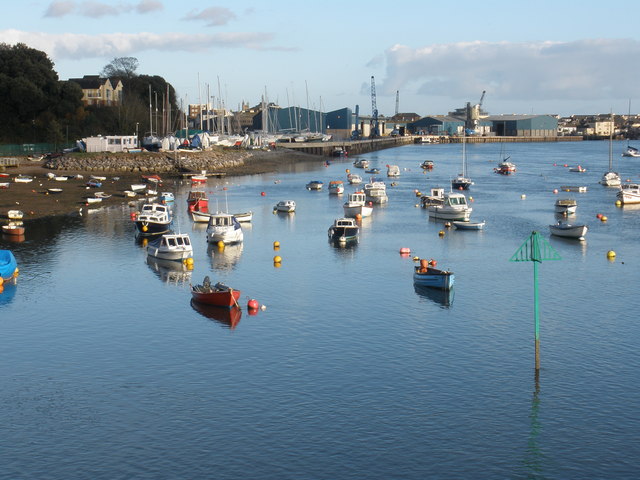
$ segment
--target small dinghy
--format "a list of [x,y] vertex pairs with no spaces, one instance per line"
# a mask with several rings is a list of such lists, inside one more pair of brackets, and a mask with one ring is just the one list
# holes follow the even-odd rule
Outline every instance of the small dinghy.
[[485,221],[478,222],[462,221],[453,221],[452,223],[455,228],[461,230],[483,230],[485,225]]
[[584,240],[588,229],[587,225],[580,225],[572,224],[561,221],[554,225],[549,225],[550,233],[553,235],[568,238],[572,238],[580,240]]
[[238,299],[240,298],[241,292],[225,285],[219,282],[214,285],[211,285],[209,277],[206,276],[201,285],[191,286],[192,299],[197,302],[215,306],[228,307],[238,306]]

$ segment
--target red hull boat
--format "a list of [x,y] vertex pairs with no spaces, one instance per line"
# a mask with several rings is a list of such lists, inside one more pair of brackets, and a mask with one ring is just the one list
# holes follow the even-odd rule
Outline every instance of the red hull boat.
[[208,211],[208,199],[204,191],[191,190],[187,199],[188,209],[189,213],[193,211],[207,213]]
[[238,299],[240,298],[241,292],[225,285],[221,283],[211,285],[208,277],[205,277],[202,285],[191,286],[192,299],[197,302],[209,305],[228,307],[238,306]]

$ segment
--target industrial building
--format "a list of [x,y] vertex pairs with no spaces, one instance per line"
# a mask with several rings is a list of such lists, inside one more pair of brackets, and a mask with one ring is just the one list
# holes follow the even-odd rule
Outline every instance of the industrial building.
[[[478,120],[474,134],[486,136],[540,137],[557,136],[558,124],[557,118],[549,115],[491,115]],[[420,135],[462,135],[465,128],[465,118],[446,116],[427,116],[407,125],[407,129],[410,133]]]

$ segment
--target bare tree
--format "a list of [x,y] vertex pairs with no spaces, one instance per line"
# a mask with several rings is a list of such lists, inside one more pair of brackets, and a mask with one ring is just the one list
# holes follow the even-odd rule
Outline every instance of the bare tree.
[[130,79],[137,76],[136,72],[139,62],[135,57],[116,57],[109,64],[104,67],[100,75],[105,78],[118,77],[126,79]]

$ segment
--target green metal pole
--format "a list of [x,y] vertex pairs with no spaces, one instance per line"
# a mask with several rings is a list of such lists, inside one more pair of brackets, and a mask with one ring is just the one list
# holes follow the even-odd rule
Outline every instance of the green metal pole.
[[534,268],[534,311],[535,333],[535,365],[536,373],[540,368],[540,352],[539,329],[539,304],[538,297],[539,299],[538,290],[538,261],[533,260]]

